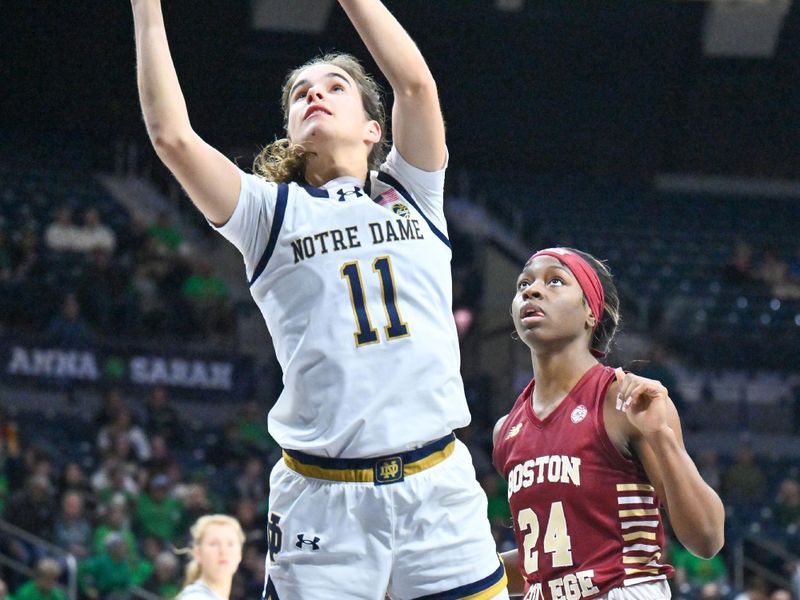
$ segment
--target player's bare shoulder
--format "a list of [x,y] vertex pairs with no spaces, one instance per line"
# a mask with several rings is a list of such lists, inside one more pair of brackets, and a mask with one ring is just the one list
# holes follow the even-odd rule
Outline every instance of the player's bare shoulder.
[[498,419],[493,429],[493,436],[492,434],[493,441],[493,445],[496,445],[498,438],[503,426],[509,415],[507,414]]

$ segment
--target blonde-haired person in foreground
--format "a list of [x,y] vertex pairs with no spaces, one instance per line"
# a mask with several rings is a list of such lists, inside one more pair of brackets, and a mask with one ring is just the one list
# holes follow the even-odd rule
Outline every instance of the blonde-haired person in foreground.
[[233,577],[242,559],[242,548],[245,540],[245,536],[239,522],[234,518],[227,515],[215,514],[200,517],[191,528],[191,548],[179,552],[191,552],[192,558],[186,568],[184,587],[177,597],[180,600],[228,600],[231,590]]

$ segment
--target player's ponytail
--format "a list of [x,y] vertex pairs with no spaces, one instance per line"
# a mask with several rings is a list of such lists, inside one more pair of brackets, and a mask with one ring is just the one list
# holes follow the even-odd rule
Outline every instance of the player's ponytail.
[[268,145],[256,156],[253,166],[253,173],[269,181],[280,183],[296,182],[301,183],[306,183],[305,174],[306,155],[301,147],[292,143],[286,137],[275,141]]
[[597,274],[603,289],[604,299],[603,316],[599,324],[594,331],[590,347],[598,350],[606,354],[611,350],[612,343],[621,323],[619,295],[611,272],[604,262],[585,252],[573,249],[569,249],[577,254],[589,264]]
[[186,567],[185,574],[184,583],[184,587],[190,585],[199,579],[201,575],[201,566],[195,558],[192,558]]

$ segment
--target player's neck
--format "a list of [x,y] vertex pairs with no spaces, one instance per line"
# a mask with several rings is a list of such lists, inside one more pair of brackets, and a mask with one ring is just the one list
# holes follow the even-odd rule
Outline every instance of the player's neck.
[[230,578],[224,578],[219,580],[210,578],[210,577],[204,574],[201,578],[202,583],[222,598],[227,599],[230,597],[232,582]]
[[305,170],[306,182],[315,187],[320,187],[329,181],[340,177],[349,176],[357,178],[363,182],[368,172],[368,165],[366,157],[363,153],[345,152],[337,153],[313,154],[308,157]]
[[534,376],[536,381],[533,392],[534,407],[546,407],[559,403],[571,391],[581,378],[597,361],[583,344],[571,344],[556,350],[549,349],[545,351],[531,351]]

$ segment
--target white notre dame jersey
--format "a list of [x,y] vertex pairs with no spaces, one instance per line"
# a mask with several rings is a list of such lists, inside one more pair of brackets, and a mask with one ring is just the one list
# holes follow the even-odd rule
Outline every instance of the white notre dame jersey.
[[452,311],[451,252],[443,210],[444,169],[431,173],[412,167],[393,148],[378,172],[371,172],[366,185],[352,177],[337,178],[320,189],[296,184],[276,184],[242,172],[239,202],[230,220],[218,230],[242,252],[252,294],[267,323],[284,376],[284,390],[269,415],[269,430],[280,446],[323,456],[348,458],[377,456],[411,449],[469,423],[469,416],[459,371],[460,357]]

